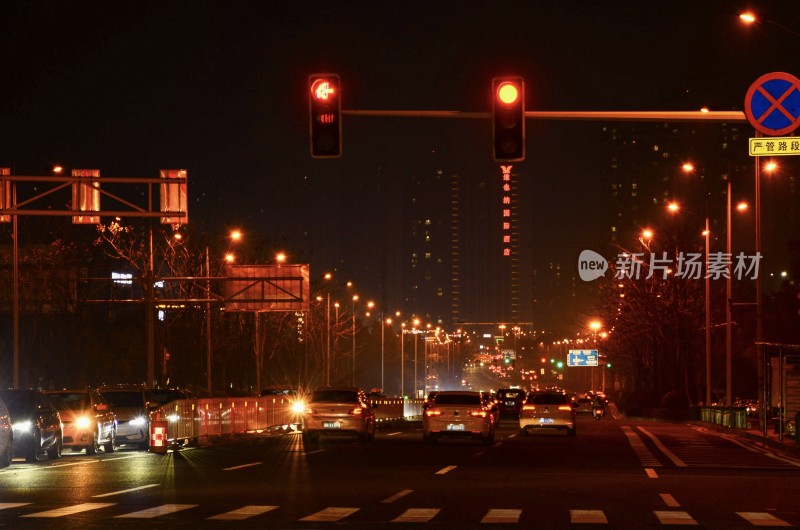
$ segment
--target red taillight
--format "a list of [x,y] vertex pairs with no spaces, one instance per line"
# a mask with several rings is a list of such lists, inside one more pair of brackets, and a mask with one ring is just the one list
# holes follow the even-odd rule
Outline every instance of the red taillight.
[[558,410],[563,411],[570,411],[574,409],[569,405],[560,405],[558,408]]
[[470,416],[475,417],[485,417],[487,416],[487,412],[482,410],[480,411],[470,411],[469,414]]
[[305,410],[305,414],[316,414],[316,412],[315,410],[310,408],[306,408]]
[[363,408],[359,407],[357,407],[349,411],[349,414],[354,415],[362,415],[363,413]]
[[531,405],[525,404],[524,406],[523,404],[522,410],[535,410],[536,408],[536,406],[535,405]]
[[425,414],[430,417],[431,416],[439,416],[443,413],[439,410],[435,410],[429,409],[425,411]]

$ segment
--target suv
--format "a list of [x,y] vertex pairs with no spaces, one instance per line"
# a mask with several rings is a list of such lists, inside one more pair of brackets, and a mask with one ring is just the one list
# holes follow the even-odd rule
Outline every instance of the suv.
[[566,430],[568,436],[575,436],[576,430],[576,414],[570,399],[566,394],[559,392],[534,392],[529,394],[521,410],[519,419],[520,427],[520,434],[527,435],[532,429],[561,429]]
[[374,409],[378,405],[370,403],[362,389],[353,387],[325,387],[317,390],[309,397],[303,417],[303,439],[305,443],[312,443],[317,441],[320,435],[339,435],[344,434],[357,435],[360,442],[365,443],[373,440],[375,432],[375,418]]
[[526,394],[525,390],[517,388],[512,388],[508,389],[499,389],[496,394],[496,398],[499,404],[501,417],[512,417],[516,419],[518,418],[524,402],[525,402]]
[[49,391],[45,393],[61,415],[63,432],[63,446],[75,451],[86,450],[86,454],[91,455],[96,454],[101,444],[107,454],[114,450],[117,423],[115,413],[111,410],[107,401],[95,390],[69,390]]
[[9,412],[13,428],[13,450],[12,455],[24,457],[27,462],[36,462],[41,453],[46,451],[50,459],[58,459],[61,455],[63,438],[60,415],[43,392],[39,390],[10,389],[0,391],[0,400],[4,402]]
[[150,425],[149,412],[159,406],[155,399],[143,385],[112,385],[99,387],[99,392],[111,406],[117,418],[116,441],[117,445],[133,444],[146,450],[149,446],[149,435]]

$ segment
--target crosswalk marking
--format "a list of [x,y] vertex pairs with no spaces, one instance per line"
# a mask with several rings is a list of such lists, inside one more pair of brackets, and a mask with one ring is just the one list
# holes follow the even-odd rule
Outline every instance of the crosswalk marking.
[[0,510],[10,509],[25,506],[32,504],[30,503],[0,503]]
[[116,516],[116,518],[152,518],[192,508],[196,507],[196,504],[165,504],[165,505],[121,515]]
[[381,502],[385,504],[392,503],[401,498],[413,492],[413,490],[409,489],[405,489],[385,499]]
[[443,475],[456,468],[458,466],[447,466],[434,473],[438,475]]
[[648,477],[651,478],[658,478],[658,474],[657,473],[654,469],[648,468],[646,468],[645,471]]
[[21,517],[40,518],[50,518],[61,517],[74,514],[112,506],[116,503],[84,503],[75,505],[24,515]]
[[755,526],[761,526],[784,527],[791,526],[789,523],[770,514],[765,512],[735,512],[741,517]]
[[278,506],[255,505],[251,505],[207,518],[213,520],[242,520],[274,510],[278,508]]
[[638,427],[639,430],[651,439],[658,449],[665,455],[678,467],[687,467],[687,464],[668,449],[658,438],[643,427]]
[[522,512],[522,510],[516,509],[490,509],[480,522],[483,523],[517,523]]
[[586,523],[591,524],[604,524],[608,523],[607,519],[602,510],[584,510],[570,509],[570,519],[571,523],[582,524]]
[[660,496],[666,505],[666,506],[674,508],[679,507],[680,507],[680,504],[676,501],[672,495],[664,493],[661,493]]
[[622,426],[621,428],[626,436],[632,448],[643,466],[661,466],[660,462],[646,446],[641,438],[628,426]]
[[406,510],[399,516],[392,520],[392,522],[403,522],[418,523],[427,522],[437,515],[440,510],[432,508],[410,508]]
[[654,513],[661,523],[667,525],[696,525],[698,524],[686,511],[654,511]]
[[359,510],[359,508],[339,507],[329,507],[306,517],[300,519],[300,521],[317,522],[336,522],[354,513]]

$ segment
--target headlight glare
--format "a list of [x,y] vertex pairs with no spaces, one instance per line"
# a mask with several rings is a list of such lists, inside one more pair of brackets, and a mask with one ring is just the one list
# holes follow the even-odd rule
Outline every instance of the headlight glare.
[[145,417],[139,416],[141,417],[137,417],[130,421],[130,424],[134,426],[142,426],[146,425],[147,421]]
[[23,432],[27,432],[31,431],[33,426],[33,422],[27,420],[25,421],[21,421],[13,424],[12,426],[13,430],[21,431]]
[[85,429],[89,428],[91,424],[91,420],[88,417],[82,416],[78,418],[77,418],[75,422],[77,428],[81,429]]

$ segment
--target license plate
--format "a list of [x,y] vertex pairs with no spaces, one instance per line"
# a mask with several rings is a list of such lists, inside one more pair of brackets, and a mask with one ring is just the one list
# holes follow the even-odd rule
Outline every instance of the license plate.
[[539,423],[542,424],[552,424],[554,423],[554,419],[552,418],[540,418]]
[[338,429],[341,425],[337,422],[323,422],[323,428],[330,429]]
[[463,431],[466,429],[465,428],[464,424],[448,424],[447,426],[447,430],[452,431]]
[[515,402],[513,401],[507,401],[506,404],[506,406],[510,407],[514,407],[515,406]]

